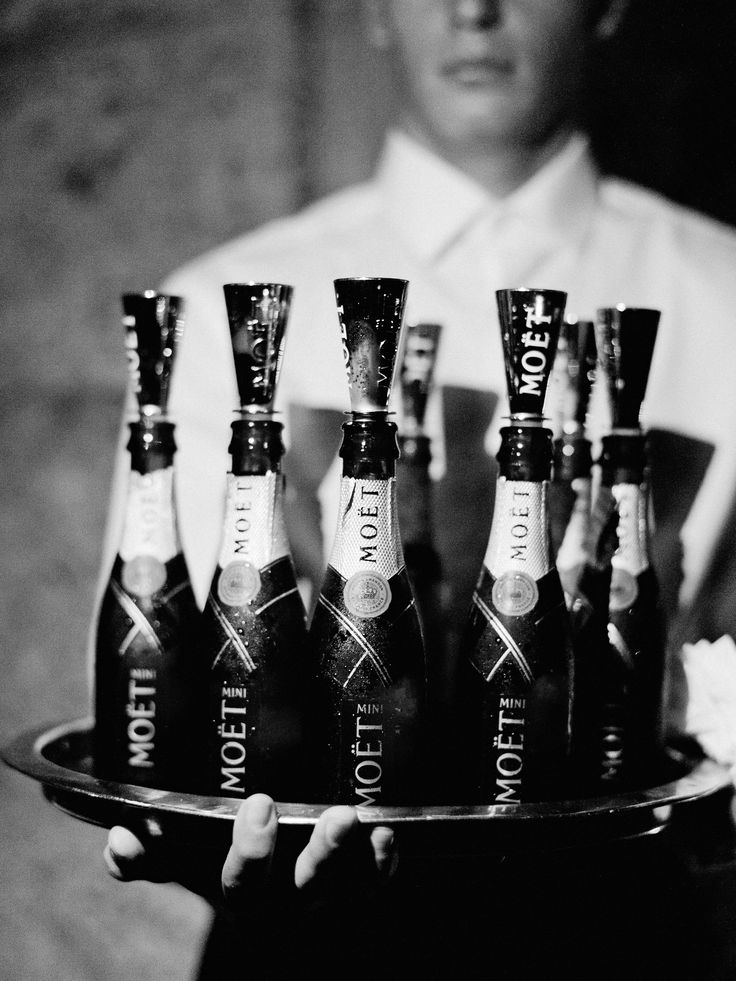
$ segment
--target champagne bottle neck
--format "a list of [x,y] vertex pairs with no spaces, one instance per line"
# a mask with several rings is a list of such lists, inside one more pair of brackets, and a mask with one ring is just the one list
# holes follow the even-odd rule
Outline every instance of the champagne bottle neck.
[[553,441],[553,476],[555,481],[569,483],[578,478],[590,476],[592,464],[591,442],[578,432],[573,434],[566,434]]
[[599,462],[601,470],[601,482],[604,486],[612,487],[618,484],[641,484],[646,480],[647,469],[646,436],[642,433],[630,433],[622,434],[614,433],[603,438]]
[[402,464],[417,469],[428,470],[432,458],[430,438],[425,435],[401,435],[398,439]]
[[232,473],[237,476],[261,475],[271,472],[280,473],[284,447],[282,437],[283,424],[272,419],[251,419],[245,418],[236,420],[231,424],[232,434],[229,450],[232,460]]
[[399,454],[396,425],[386,419],[384,412],[371,415],[352,414],[352,419],[342,425],[343,439],[339,454],[343,461],[343,477],[368,480],[387,480],[395,476],[395,467]]
[[427,436],[399,436],[400,455],[398,466],[397,497],[400,526],[408,564],[410,565],[410,547],[415,546],[432,546],[431,493],[431,481],[429,473],[429,465],[431,460],[430,441]]
[[172,466],[176,447],[174,436],[175,424],[165,421],[142,418],[129,424],[130,436],[127,448],[131,455],[131,467],[134,472],[141,474],[149,474]]
[[497,457],[500,476],[510,481],[541,482],[550,479],[552,455],[552,432],[543,426],[512,425],[501,429],[501,444]]

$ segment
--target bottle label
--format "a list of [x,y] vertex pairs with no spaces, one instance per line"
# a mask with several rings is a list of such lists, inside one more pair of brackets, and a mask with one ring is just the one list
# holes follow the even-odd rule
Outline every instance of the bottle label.
[[539,597],[538,587],[534,579],[524,572],[514,571],[503,574],[494,584],[492,591],[492,601],[495,607],[503,614],[509,616],[522,616],[532,611],[537,604]]
[[152,595],[164,586],[166,579],[166,566],[156,558],[152,556],[139,555],[123,565],[121,575],[122,586],[128,593],[139,598],[148,597]]
[[343,725],[351,731],[345,733],[345,743],[351,745],[352,797],[350,803],[363,808],[380,804],[386,789],[384,772],[386,768],[388,746],[386,737],[391,735],[386,730],[385,708],[382,700],[373,698],[346,702],[343,711]]
[[131,668],[129,672],[128,689],[128,698],[126,710],[129,721],[127,727],[128,751],[127,765],[134,768],[152,768],[154,764],[156,743],[156,669]]
[[495,726],[490,755],[493,761],[494,769],[491,775],[492,799],[496,804],[517,804],[521,802],[522,778],[524,767],[524,747],[526,716],[526,697],[517,697],[499,696],[492,716]]
[[618,611],[630,608],[638,597],[638,578],[649,565],[647,531],[647,496],[644,488],[637,484],[619,484],[612,487],[612,494],[615,501],[618,518],[616,529],[618,546],[611,560],[612,570],[610,605],[611,611]]
[[540,580],[552,567],[546,517],[546,484],[541,482],[515,481],[500,477],[498,481],[491,532],[484,562],[485,566],[494,578],[499,581],[510,573],[524,573],[518,580],[511,580],[503,588],[508,598],[509,612],[518,598],[519,605],[528,609],[533,608],[521,597],[529,593],[530,583]]
[[143,474],[131,470],[130,476],[123,532],[119,553],[123,563],[121,578],[122,586],[129,594],[139,597],[149,597],[163,587],[166,581],[166,565],[179,551],[173,500],[173,466],[162,469]]
[[[357,573],[370,573],[370,577],[355,578],[355,586],[348,591],[346,586],[345,602],[356,616],[377,616],[391,604],[391,592],[388,582],[404,565],[395,507],[395,479],[379,480],[367,480],[345,477],[341,481],[341,497],[337,532],[329,564],[350,584]],[[348,602],[348,592],[357,609],[352,610]],[[370,612],[356,612],[361,607]]]
[[221,600],[229,605],[242,605],[253,600],[259,591],[258,570],[278,559],[290,555],[283,516],[282,498],[283,478],[280,473],[270,472],[262,475],[241,475],[228,474],[224,526],[218,563],[227,582],[221,587],[236,603],[221,596]]
[[244,560],[231,562],[222,569],[217,586],[217,595],[221,602],[227,606],[240,607],[250,603],[256,598],[261,588],[261,577],[258,568]]
[[345,585],[343,593],[346,607],[350,613],[357,617],[370,618],[381,616],[389,608],[392,596],[389,583],[379,572],[359,571],[352,575]]
[[219,686],[219,712],[217,716],[217,726],[219,765],[219,791],[229,794],[245,795],[245,784],[247,745],[247,691],[245,687],[225,683]]
[[580,566],[586,561],[587,555],[585,547],[589,530],[591,505],[591,479],[586,477],[577,477],[572,480],[571,486],[575,496],[573,508],[561,543],[558,550],[556,562],[559,570],[574,570]]

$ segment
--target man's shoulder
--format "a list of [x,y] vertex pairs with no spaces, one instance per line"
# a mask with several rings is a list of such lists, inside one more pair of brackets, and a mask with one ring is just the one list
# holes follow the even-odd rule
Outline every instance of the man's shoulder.
[[251,280],[291,280],[307,274],[313,263],[321,261],[328,264],[331,256],[339,255],[346,244],[353,240],[360,229],[376,212],[377,197],[372,183],[367,182],[342,189],[316,201],[297,212],[274,219],[212,249],[181,266],[167,277],[165,288],[173,291],[178,283],[205,285],[210,281],[217,284],[218,290],[223,282]]
[[720,257],[730,262],[736,259],[736,228],[676,202],[653,190],[618,177],[606,177],[601,180],[601,200],[607,213],[613,217],[639,225],[651,234],[660,233],[669,237],[691,261],[718,259]]

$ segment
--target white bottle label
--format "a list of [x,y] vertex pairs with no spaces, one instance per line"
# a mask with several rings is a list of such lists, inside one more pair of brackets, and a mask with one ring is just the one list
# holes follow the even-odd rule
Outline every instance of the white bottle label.
[[260,569],[289,554],[289,550],[283,515],[282,475],[274,472],[261,475],[240,475],[228,474],[224,526],[218,563],[222,571],[218,583],[218,595],[221,602],[231,606],[242,606],[254,600],[261,588]]
[[283,482],[283,475],[273,472],[261,475],[238,476],[228,473],[224,526],[218,564],[224,569],[232,561],[246,561],[259,570],[276,560],[289,554],[289,550],[284,521],[281,490]]
[[612,559],[612,568],[624,570],[634,577],[639,575],[650,565],[647,550],[647,502],[646,495],[638,484],[617,484],[612,487],[612,494],[615,500],[618,513],[617,533],[618,539],[618,547]]
[[345,579],[344,600],[349,612],[358,617],[379,617],[391,604],[391,591],[389,580],[398,573],[404,564],[396,515],[395,492],[395,479],[379,480],[368,480],[344,477],[341,483],[341,498],[337,532],[330,561],[333,568]]
[[178,553],[179,549],[173,501],[173,466],[142,475],[135,470],[130,473],[123,532],[119,552],[123,564],[121,576],[124,589],[134,596],[149,596],[161,589],[166,581],[166,564]]
[[546,483],[515,481],[500,477],[497,484],[492,526],[484,563],[490,574],[497,580],[509,573],[522,573],[521,579],[535,583],[550,571],[552,566],[546,516]]
[[145,474],[131,471],[130,475],[123,533],[119,551],[123,561],[128,562],[140,556],[152,557],[165,564],[179,552],[173,501],[173,466]]
[[577,477],[572,480],[572,488],[575,494],[575,500],[570,518],[557,554],[557,565],[559,570],[571,570],[585,563],[587,556],[585,547],[590,520],[591,500],[591,479],[586,477]]
[[618,547],[612,558],[612,576],[610,598],[610,609],[615,611],[627,609],[633,604],[639,594],[638,578],[650,565],[648,553],[647,532],[647,496],[643,488],[636,484],[617,484],[612,487],[612,494],[615,500],[618,513],[617,531]]

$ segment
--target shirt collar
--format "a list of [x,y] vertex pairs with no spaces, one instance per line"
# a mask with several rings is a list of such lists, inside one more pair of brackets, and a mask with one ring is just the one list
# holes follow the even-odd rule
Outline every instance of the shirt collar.
[[521,220],[532,232],[543,232],[548,239],[552,235],[559,241],[580,238],[588,226],[596,194],[597,171],[591,156],[587,138],[579,133],[573,134],[563,148],[526,182],[505,198],[495,198],[479,184],[452,165],[404,133],[393,129],[388,135],[377,171],[377,180],[387,206],[389,219],[417,255],[428,260],[437,258],[479,220],[500,231],[509,219]]

